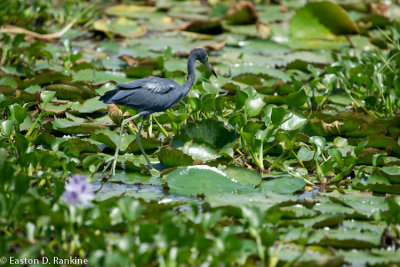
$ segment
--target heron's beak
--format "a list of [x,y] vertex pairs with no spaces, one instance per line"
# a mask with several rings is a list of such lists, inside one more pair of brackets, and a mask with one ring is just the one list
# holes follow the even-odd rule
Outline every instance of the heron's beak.
[[216,74],[214,70],[208,61],[207,61],[205,65],[208,67],[215,77],[218,77]]

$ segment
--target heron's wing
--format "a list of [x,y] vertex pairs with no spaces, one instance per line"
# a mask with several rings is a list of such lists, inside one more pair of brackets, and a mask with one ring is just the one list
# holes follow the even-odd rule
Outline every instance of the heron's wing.
[[165,110],[175,104],[180,95],[180,90],[173,90],[175,89],[179,89],[180,85],[171,80],[162,78],[147,78],[125,83],[121,83],[117,85],[117,88],[106,93],[99,99],[108,104],[117,104],[124,105],[139,110],[144,110],[156,112]]
[[171,80],[164,78],[144,78],[146,79],[141,79],[125,83],[120,83],[117,85],[120,90],[135,90],[139,89],[144,90],[148,90],[154,93],[163,94],[164,94],[178,87],[180,85],[175,82]]

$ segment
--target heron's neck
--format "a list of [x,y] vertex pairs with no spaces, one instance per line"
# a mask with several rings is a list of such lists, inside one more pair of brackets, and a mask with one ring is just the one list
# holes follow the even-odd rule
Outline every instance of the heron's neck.
[[186,95],[190,90],[194,83],[195,79],[195,61],[196,59],[194,55],[190,54],[188,59],[187,70],[188,68],[188,73],[187,80],[184,84],[183,86],[184,94]]

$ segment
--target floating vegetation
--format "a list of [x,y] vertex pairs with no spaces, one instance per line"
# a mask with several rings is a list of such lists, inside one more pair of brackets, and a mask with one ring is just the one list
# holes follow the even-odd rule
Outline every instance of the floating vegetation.
[[[345,266],[400,266],[400,81],[399,4],[389,2],[373,3],[346,1],[323,1],[304,3],[300,1],[146,1],[139,2],[93,1],[6,1],[0,5],[0,177],[0,255],[7,260],[53,258],[86,260],[89,266],[232,266]],[[136,142],[136,133],[140,119],[132,120],[122,138],[115,177],[101,172],[105,162],[114,155],[121,121],[125,118],[136,115],[137,111],[103,103],[98,99],[118,83],[148,77],[170,78],[182,85],[186,79],[187,55],[195,46],[208,50],[210,63],[219,76],[215,77],[203,66],[197,65],[195,82],[189,94],[173,108],[150,116],[143,127],[142,144],[156,170],[150,172]]]

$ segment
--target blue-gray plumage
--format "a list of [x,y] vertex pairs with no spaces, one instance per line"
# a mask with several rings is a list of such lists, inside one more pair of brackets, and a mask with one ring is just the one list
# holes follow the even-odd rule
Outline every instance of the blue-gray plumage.
[[146,160],[147,163],[151,169],[152,166],[140,142],[140,133],[144,123],[146,116],[155,112],[161,112],[175,105],[188,94],[195,80],[195,61],[198,60],[209,68],[212,73],[216,76],[215,72],[209,63],[207,53],[203,49],[197,48],[190,52],[187,65],[188,73],[187,81],[182,86],[174,81],[164,78],[146,78],[124,83],[117,84],[117,88],[106,93],[99,99],[107,104],[115,104],[122,105],[140,111],[140,113],[123,121],[121,125],[120,138],[118,142],[114,157],[110,158],[107,165],[105,171],[113,160],[112,176],[114,175],[122,133],[125,125],[130,121],[140,116],[143,117],[136,139],[139,147]]
[[130,82],[118,84],[118,88],[108,92],[99,99],[108,104],[120,104],[139,111],[150,110],[154,112],[158,112],[163,111],[171,107],[185,96],[185,92],[179,90],[181,86],[175,82],[171,80],[163,78],[146,78]]

